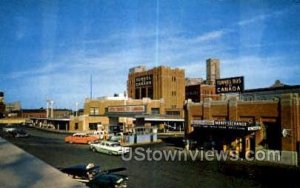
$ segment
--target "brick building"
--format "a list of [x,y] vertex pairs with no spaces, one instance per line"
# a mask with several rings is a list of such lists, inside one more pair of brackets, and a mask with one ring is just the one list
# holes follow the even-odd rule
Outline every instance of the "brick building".
[[140,67],[135,67],[129,70],[127,85],[128,96],[133,99],[137,99],[148,98],[156,100],[160,100],[163,99],[165,103],[165,115],[177,115],[183,117],[183,106],[185,98],[185,71],[182,69],[177,69],[179,68],[172,69],[168,67],[161,66],[148,70],[144,67],[138,66]]
[[42,109],[22,109],[20,112],[22,118],[46,118],[46,109],[40,108]]
[[300,98],[299,94],[285,94],[278,99],[259,101],[244,101],[234,98],[223,101],[214,101],[207,99],[200,103],[187,102],[186,107],[185,133],[187,139],[197,142],[196,147],[212,147],[212,142],[216,150],[234,150],[238,148],[239,152],[243,156],[249,151],[256,151],[257,149],[276,150],[281,151],[282,157],[287,160],[289,164],[297,164],[297,155],[300,151],[300,110]]
[[185,92],[186,100],[190,99],[194,102],[198,102],[202,101],[206,98],[212,98],[213,100],[217,100],[221,97],[220,96],[216,94],[215,85],[209,85],[205,84],[201,83],[203,84],[191,85],[187,85],[185,88]]
[[242,99],[247,101],[258,100],[268,100],[276,98],[280,98],[281,95],[289,93],[296,93],[300,94],[300,85],[288,85],[281,83],[278,79],[272,86],[264,88],[250,89],[245,90],[242,94],[241,97]]

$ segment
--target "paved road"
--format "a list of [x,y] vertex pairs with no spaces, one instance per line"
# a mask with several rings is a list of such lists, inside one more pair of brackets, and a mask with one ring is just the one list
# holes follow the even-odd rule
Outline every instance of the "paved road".
[[[272,166],[256,166],[243,163],[218,162],[188,161],[174,161],[172,162],[163,160],[161,161],[139,161],[133,160],[129,161],[125,161],[119,156],[112,156],[99,153],[95,153],[89,150],[87,145],[82,145],[68,144],[64,143],[64,135],[45,132],[34,129],[28,129],[31,135],[29,138],[17,139],[12,138],[1,133],[4,138],[28,152],[32,154],[51,165],[55,167],[66,167],[75,164],[92,162],[100,165],[102,169],[106,169],[122,167],[126,167],[127,171],[122,173],[127,174],[130,178],[128,183],[129,187],[137,188],[144,187],[162,187],[166,188],[171,187],[250,187],[271,187],[280,185],[284,182],[285,187],[300,187],[300,183],[296,180],[300,177],[299,169],[291,168],[292,169]],[[156,150],[173,150],[177,148],[173,144],[179,140],[173,139],[164,139],[165,142],[157,145],[143,146],[144,149],[150,148]]]

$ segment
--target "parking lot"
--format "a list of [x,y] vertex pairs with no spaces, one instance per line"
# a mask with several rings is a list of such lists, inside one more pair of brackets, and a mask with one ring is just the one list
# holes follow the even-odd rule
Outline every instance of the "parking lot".
[[[159,161],[149,161],[145,160],[141,161],[134,160],[126,161],[122,160],[121,156],[114,156],[90,151],[88,145],[84,145],[68,144],[64,142],[64,134],[51,133],[38,130],[31,128],[26,130],[31,134],[28,138],[14,138],[6,133],[1,132],[0,136],[42,160],[55,167],[65,167],[76,164],[88,163],[92,162],[101,166],[102,169],[108,169],[122,167],[128,168],[124,173],[129,176],[128,186],[131,187],[270,187],[276,185],[284,179],[287,181],[286,185],[290,187],[299,187],[297,180],[299,170],[294,168],[284,168],[272,166],[262,167],[241,163],[241,164],[221,162],[214,161],[210,162],[206,161],[167,161],[163,160]],[[143,149],[164,150],[173,150],[178,149],[178,145],[182,138],[164,138],[161,144],[142,146]]]

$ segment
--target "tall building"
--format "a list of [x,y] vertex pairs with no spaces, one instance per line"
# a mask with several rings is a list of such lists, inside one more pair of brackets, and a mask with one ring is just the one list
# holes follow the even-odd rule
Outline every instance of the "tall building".
[[179,115],[183,116],[183,106],[185,98],[185,71],[182,69],[177,69],[179,68],[171,69],[170,67],[160,66],[149,70],[148,71],[145,67],[141,68],[131,68],[129,72],[127,86],[128,97],[135,99],[149,98],[156,100],[164,100],[165,104],[166,111],[166,115]]
[[216,79],[220,79],[220,63],[219,59],[213,59],[211,58],[206,60],[206,71],[207,71],[206,73],[207,77],[206,82],[207,80],[207,84],[211,85],[215,85],[215,81]]

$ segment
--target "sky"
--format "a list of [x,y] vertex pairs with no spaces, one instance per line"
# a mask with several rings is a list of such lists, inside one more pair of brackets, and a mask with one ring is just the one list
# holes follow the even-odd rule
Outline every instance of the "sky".
[[144,65],[149,69],[161,65],[185,69],[186,77],[197,77],[206,78],[206,58],[219,58],[221,63],[221,78],[240,76],[244,76],[246,89],[269,87],[277,80],[289,85],[300,85],[300,0],[159,0],[10,0],[0,0],[0,91],[5,92],[5,103],[20,101],[23,108],[45,108],[47,99],[53,100],[55,108],[67,108],[74,109],[77,101],[82,108],[85,98],[90,97],[90,82],[92,74],[93,97],[111,96],[115,93],[123,93],[126,89],[126,85],[129,69],[135,66]]

